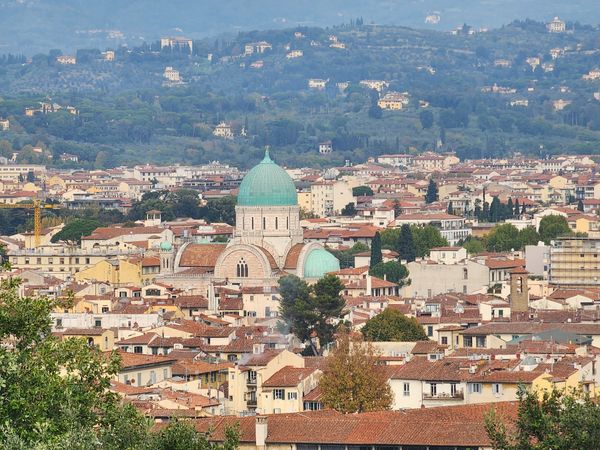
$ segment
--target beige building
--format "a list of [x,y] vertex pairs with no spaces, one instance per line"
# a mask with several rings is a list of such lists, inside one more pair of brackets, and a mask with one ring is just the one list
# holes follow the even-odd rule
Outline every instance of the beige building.
[[596,287],[600,285],[600,255],[600,239],[594,238],[559,238],[552,242],[550,249],[550,258],[549,283],[556,287]]
[[[260,413],[259,404],[259,398],[262,406],[264,405],[273,408],[272,397],[266,398],[263,393],[263,384],[279,371],[285,367],[304,368],[304,359],[300,356],[286,350],[267,350],[251,355],[230,370],[228,383],[229,387],[229,398],[227,404],[227,409],[229,414],[237,415],[254,412]],[[269,393],[273,388],[268,388]]]
[[325,217],[339,214],[342,209],[349,203],[356,202],[352,194],[352,190],[346,182],[342,181],[324,181],[315,183],[311,185],[311,211],[315,214],[321,217]]

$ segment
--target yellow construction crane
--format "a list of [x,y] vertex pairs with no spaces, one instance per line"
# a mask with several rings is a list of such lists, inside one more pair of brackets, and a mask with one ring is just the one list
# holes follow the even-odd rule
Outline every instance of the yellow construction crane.
[[42,227],[41,222],[41,209],[60,209],[60,205],[50,204],[43,204],[38,200],[34,200],[33,203],[8,204],[0,203],[0,208],[9,209],[17,208],[18,209],[34,209],[34,231],[35,247],[39,247],[41,243],[41,231]]

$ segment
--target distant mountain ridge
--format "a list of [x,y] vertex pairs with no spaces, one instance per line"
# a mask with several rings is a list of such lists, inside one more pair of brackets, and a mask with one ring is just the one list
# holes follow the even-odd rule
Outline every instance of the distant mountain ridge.
[[[361,16],[366,23],[390,24],[422,28],[448,30],[465,23],[478,27],[498,27],[514,20],[527,18],[546,21],[557,15],[569,21],[596,24],[600,23],[600,8],[597,0],[492,0],[485,1],[461,0],[324,0],[171,0],[167,1],[147,0],[0,0],[0,53],[24,53],[28,55],[58,47],[67,52],[79,48],[103,48],[122,44],[135,45],[143,41],[153,41],[164,35],[183,35],[197,39],[241,30],[287,28],[299,25],[329,26],[347,22]],[[425,16],[433,13],[439,14],[441,20],[436,24],[425,24]]]

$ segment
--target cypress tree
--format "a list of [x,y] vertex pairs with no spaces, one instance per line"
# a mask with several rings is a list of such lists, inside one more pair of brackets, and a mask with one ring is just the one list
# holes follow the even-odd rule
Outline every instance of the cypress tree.
[[430,178],[430,179],[425,198],[426,203],[429,204],[434,202],[438,200],[439,196],[438,195],[438,189],[437,185],[433,179],[434,178]]
[[400,258],[405,260],[408,262],[413,262],[416,258],[416,247],[413,236],[411,228],[408,224],[403,224],[400,231],[396,248],[397,252],[400,254]]
[[490,222],[498,222],[501,218],[501,205],[499,200],[497,196],[494,196],[491,204],[489,210],[489,218]]
[[371,245],[370,268],[372,268],[377,264],[382,262],[382,257],[381,238],[380,233],[376,232],[374,237],[372,240]]
[[447,212],[448,214],[453,215],[454,215],[452,202],[451,201],[448,203]]
[[581,199],[579,199],[577,207],[577,210],[581,212],[584,212],[584,207],[583,203]]
[[520,213],[519,203],[518,199],[515,200],[514,209],[514,214],[512,214],[516,217],[518,217]]
[[514,214],[514,206],[512,200],[509,196],[506,207],[506,211],[505,218],[512,218]]

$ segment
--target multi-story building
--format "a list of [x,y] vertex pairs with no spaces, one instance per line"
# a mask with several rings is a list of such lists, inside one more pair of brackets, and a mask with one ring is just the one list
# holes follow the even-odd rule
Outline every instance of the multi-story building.
[[352,189],[344,181],[333,181],[329,182],[322,182],[314,183],[311,187],[311,210],[317,215],[321,217],[325,217],[339,214],[344,207],[350,203],[354,202],[354,198],[352,194]]
[[600,239],[583,237],[570,237],[568,238],[559,238],[553,241],[550,248],[550,260],[549,283],[554,286],[567,287],[600,286]]
[[180,82],[181,80],[180,74],[179,71],[170,66],[167,66],[164,71],[163,73],[163,77],[167,80],[171,82]]
[[181,37],[163,37],[160,41],[161,46],[161,50],[167,48],[172,50],[176,49],[181,50],[186,50],[190,53],[194,52],[193,51],[193,43],[192,39]]

